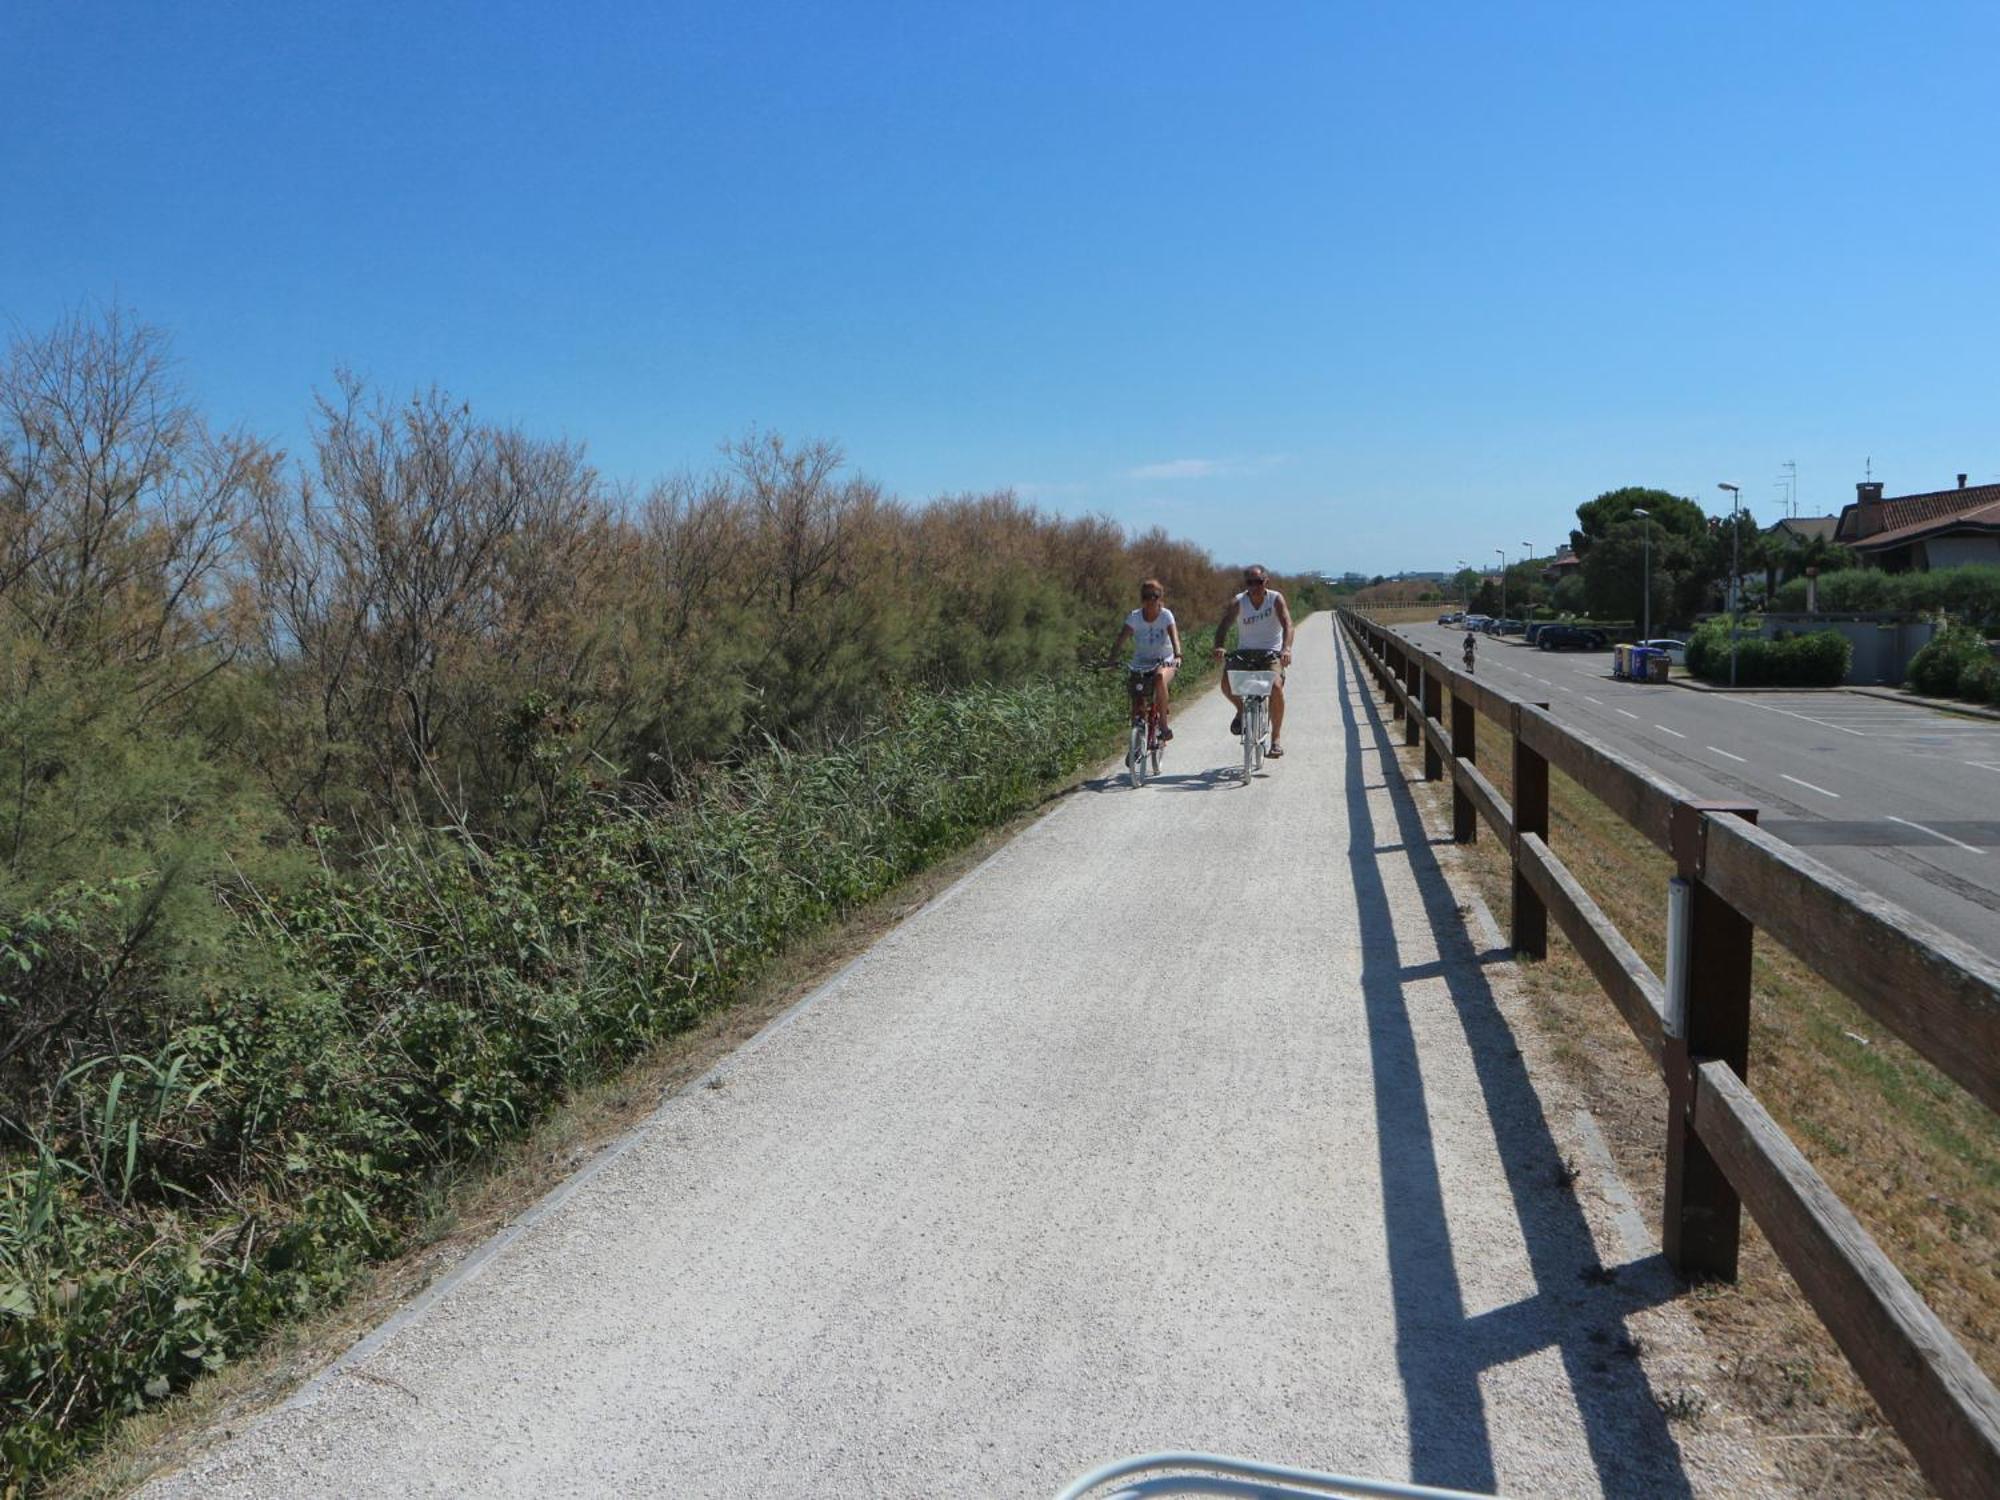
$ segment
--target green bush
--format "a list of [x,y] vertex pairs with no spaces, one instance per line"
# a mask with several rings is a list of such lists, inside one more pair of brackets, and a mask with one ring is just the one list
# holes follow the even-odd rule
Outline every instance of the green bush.
[[[1829,630],[1777,639],[1765,639],[1740,628],[1736,638],[1736,684],[1740,686],[1835,686],[1844,681],[1851,661],[1853,645],[1840,633]],[[1727,618],[1705,621],[1689,640],[1687,661],[1690,672],[1706,681],[1728,682],[1730,678],[1730,636]]]
[[1909,685],[1918,692],[1937,697],[1965,696],[1978,701],[1987,696],[1987,681],[1994,659],[1982,635],[1968,626],[1952,625],[1941,631],[1912,658],[1909,669]]
[[[112,1418],[141,1409],[247,1349],[269,1328],[334,1298],[366,1260],[393,1251],[419,1222],[434,1183],[517,1135],[568,1092],[729,997],[781,945],[879,893],[986,827],[1034,805],[1046,786],[1103,752],[1124,718],[1120,692],[1103,678],[1066,678],[1013,689],[911,695],[855,743],[814,753],[779,747],[665,795],[637,788],[575,789],[535,844],[501,848],[435,832],[387,839],[350,874],[329,864],[281,889],[239,890],[220,906],[227,926],[208,940],[225,983],[195,984],[155,1018],[136,1008],[122,1033],[34,1094],[35,1118],[14,1120],[0,1181],[0,1458],[18,1482],[72,1460]],[[102,972],[120,933],[79,917],[73,892],[0,916],[4,1003],[61,973]],[[132,954],[126,982],[153,993],[182,962],[172,944]]]
[[[1818,580],[1817,603],[1821,611],[1888,612],[1942,611],[1977,625],[2000,629],[2000,566],[1968,565],[1929,571],[1892,574],[1873,569],[1851,568],[1822,574]],[[1804,612],[1808,597],[1807,580],[1797,577],[1780,586],[1774,607],[1787,612]]]

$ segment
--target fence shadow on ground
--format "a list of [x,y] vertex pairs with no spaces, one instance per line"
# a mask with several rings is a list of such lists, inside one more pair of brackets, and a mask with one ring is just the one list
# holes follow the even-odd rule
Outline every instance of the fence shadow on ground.
[[[1349,863],[1363,946],[1363,989],[1373,1071],[1384,1207],[1400,1373],[1410,1422],[1410,1475],[1419,1483],[1491,1492],[1497,1481],[1491,1429],[1479,1384],[1483,1372],[1552,1348],[1559,1354],[1600,1483],[1607,1494],[1690,1495],[1674,1438],[1623,1324],[1630,1314],[1679,1295],[1679,1284],[1659,1254],[1615,1268],[1603,1266],[1516,1044],[1481,967],[1481,961],[1432,848],[1434,840],[1404,778],[1390,769],[1397,756],[1383,715],[1342,640],[1336,655],[1346,749],[1345,797],[1349,820]],[[1406,986],[1442,976],[1473,1059],[1536,1288],[1532,1298],[1469,1316],[1456,1264]],[[1439,961],[1404,965],[1381,867],[1368,771],[1384,770],[1395,824],[1381,835],[1413,869]]]

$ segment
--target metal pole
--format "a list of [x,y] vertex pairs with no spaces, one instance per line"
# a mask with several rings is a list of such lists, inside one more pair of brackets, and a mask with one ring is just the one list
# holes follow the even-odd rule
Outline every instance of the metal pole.
[[1496,548],[1496,554],[1499,558],[1501,563],[1500,579],[1501,613],[1502,620],[1506,617],[1506,576],[1507,566],[1504,548]]
[[1740,575],[1740,525],[1736,516],[1740,505],[1740,485],[1722,481],[1717,487],[1732,494],[1731,524],[1732,528],[1732,570],[1729,585],[1730,651],[1730,684],[1733,689],[1737,684],[1737,635],[1738,591]]
[[1652,640],[1650,628],[1650,521],[1648,517],[1642,537],[1642,553],[1644,561],[1643,580],[1644,596],[1642,610],[1643,619],[1642,640]]

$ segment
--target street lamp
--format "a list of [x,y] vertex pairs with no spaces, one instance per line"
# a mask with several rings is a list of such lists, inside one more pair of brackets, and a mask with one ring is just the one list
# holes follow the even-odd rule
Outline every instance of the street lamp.
[[1737,681],[1737,632],[1738,588],[1740,576],[1740,527],[1737,521],[1737,511],[1740,504],[1740,485],[1721,481],[1717,487],[1732,494],[1731,524],[1732,530],[1732,570],[1729,593],[1730,619],[1730,685],[1735,688]]
[[1496,554],[1500,560],[1500,575],[1501,619],[1506,619],[1506,572],[1507,568],[1504,548],[1496,548]]
[[1650,511],[1635,507],[1631,513],[1646,522],[1642,535],[1642,545],[1644,592],[1642,611],[1643,622],[1641,640],[1651,640],[1650,620]]

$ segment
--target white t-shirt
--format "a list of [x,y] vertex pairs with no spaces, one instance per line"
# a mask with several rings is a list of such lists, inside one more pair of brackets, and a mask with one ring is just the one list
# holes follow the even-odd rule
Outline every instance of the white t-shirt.
[[1146,619],[1143,608],[1130,611],[1125,624],[1133,632],[1134,649],[1130,670],[1148,670],[1174,658],[1172,634],[1175,618],[1171,610],[1163,606],[1157,618],[1150,621]]
[[1235,596],[1238,632],[1237,650],[1278,651],[1282,650],[1284,630],[1277,611],[1283,596],[1267,586],[1262,607],[1252,603],[1247,590]]

